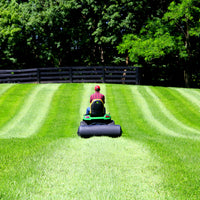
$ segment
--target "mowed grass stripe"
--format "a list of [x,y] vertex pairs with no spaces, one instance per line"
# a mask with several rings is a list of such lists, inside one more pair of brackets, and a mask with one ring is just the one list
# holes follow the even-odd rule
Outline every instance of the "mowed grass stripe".
[[199,112],[200,112],[200,97],[199,92],[195,91],[191,89],[180,89],[176,88],[175,90],[179,92],[182,96],[188,99],[191,103],[197,107]]
[[[46,150],[48,154],[40,160],[38,160],[38,165],[36,166],[37,176],[33,175],[24,180],[21,185],[16,185],[15,187],[18,194],[18,199],[57,199],[61,200],[68,199],[70,200],[75,199],[89,200],[87,199],[117,199],[121,200],[144,199],[157,199],[167,197],[167,192],[163,191],[161,177],[155,172],[161,167],[160,163],[155,160],[147,149],[139,143],[123,138],[114,139],[106,137],[95,137],[90,139],[70,138],[57,140],[50,144]],[[26,190],[27,186],[30,190]]]
[[83,92],[82,97],[80,103],[80,120],[82,120],[83,115],[86,114],[86,110],[88,106],[89,108],[90,104],[90,96],[94,91],[94,89],[95,85],[93,84],[91,84],[87,83],[89,84],[84,84],[83,87]]
[[[115,85],[109,84],[111,85],[106,85],[106,92],[107,96],[106,97],[106,101],[108,105],[110,114],[111,114],[112,120],[116,121],[115,122],[115,124],[117,124],[121,123],[122,128],[123,132],[123,136],[126,136],[127,132],[126,131],[126,125],[124,122],[122,125],[123,119],[128,119],[128,115],[126,111],[123,114],[123,111],[122,107],[125,103],[123,94],[123,90],[121,90],[121,86],[119,85]],[[128,108],[126,106],[126,108],[128,112]]]
[[180,131],[182,129],[181,133],[182,132],[186,132],[186,131],[191,133],[194,134],[192,133],[200,134],[200,130],[197,130],[186,125],[175,117],[165,106],[156,94],[154,93],[153,92],[151,87],[145,87],[146,91],[149,95],[151,98],[152,96],[153,102],[154,100],[158,108],[160,113],[164,113],[162,114],[165,115],[172,125],[176,127],[176,130],[178,125],[180,127]]
[[141,112],[141,104],[139,107],[136,103],[136,98],[138,97],[134,94],[132,94],[132,90],[135,86],[115,85],[107,85],[107,101],[109,105],[109,110],[111,114],[113,120],[115,120],[116,124],[120,124],[122,128],[123,132],[123,137],[134,137],[137,135],[141,137],[141,133],[148,133],[150,129],[150,127],[144,126],[145,121]]
[[0,84],[0,98],[1,96],[4,92],[5,92],[10,88],[15,85],[13,84]]
[[[163,102],[166,106],[176,118],[186,125],[195,129],[200,130],[200,125],[199,121],[200,113],[198,107],[190,101],[191,100],[183,96],[178,92],[176,88],[158,88],[160,87],[156,88],[158,89],[154,88],[153,89],[157,96],[162,99]],[[194,89],[189,89],[192,90]]]
[[[172,127],[167,123],[161,122],[162,120],[162,115],[158,118],[155,117],[156,113],[157,111],[158,113],[158,108],[157,108],[155,103],[151,98],[150,100],[150,96],[147,95],[144,87],[139,86],[137,87],[133,87],[135,88],[131,91],[138,97],[137,99],[138,103],[137,101],[138,106],[140,106],[142,105],[143,118],[146,119],[146,122],[153,127],[156,128],[159,134],[164,134],[169,135],[174,137],[189,138],[194,139],[192,138],[199,139],[199,137],[193,137],[187,136],[170,128]],[[161,114],[159,113],[156,115],[158,116]],[[163,117],[165,117],[164,115]]]
[[37,137],[52,137],[56,139],[56,138],[63,137],[76,137],[79,124],[81,119],[80,118],[80,107],[81,103],[84,99],[83,90],[83,84],[60,84],[60,86],[56,91],[52,99],[51,106],[49,107],[49,111],[42,126],[38,132]]
[[24,101],[31,90],[33,86],[34,85],[28,84],[24,85],[16,84],[12,84],[12,86],[11,87],[7,87],[7,85],[3,85],[1,86],[5,86],[1,88],[3,89],[4,87],[8,90],[4,90],[4,93],[1,95],[0,100],[0,129],[12,120],[13,118],[19,111],[23,106]]
[[199,100],[200,98],[200,90],[199,89],[197,90],[194,89],[192,90],[195,95],[196,95]]
[[28,137],[37,132],[37,131],[40,127],[48,111],[51,100],[54,93],[60,85],[56,84],[50,84],[48,85],[35,85],[29,95],[24,102],[23,107],[19,111],[6,126],[3,127],[0,132],[0,137],[2,138],[19,137]]

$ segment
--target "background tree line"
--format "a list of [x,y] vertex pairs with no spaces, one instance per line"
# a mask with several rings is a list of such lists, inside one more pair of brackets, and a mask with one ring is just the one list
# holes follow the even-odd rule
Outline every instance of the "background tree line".
[[16,68],[53,67],[80,65],[130,65],[141,66],[142,83],[146,84],[197,87],[200,85],[199,77],[200,75],[199,63],[200,33],[200,4],[198,0],[181,0],[177,1],[167,0],[155,0],[151,1],[145,0],[112,0],[108,1],[102,0],[10,0],[1,0],[0,5],[0,69]]

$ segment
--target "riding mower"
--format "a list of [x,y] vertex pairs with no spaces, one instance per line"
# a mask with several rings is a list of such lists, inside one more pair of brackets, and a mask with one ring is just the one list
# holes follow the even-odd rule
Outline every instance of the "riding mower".
[[103,103],[101,99],[96,99],[94,100],[93,100],[90,106],[90,114],[88,115],[84,115],[77,132],[78,135],[83,138],[88,138],[94,136],[103,136],[116,137],[120,137],[122,133],[122,130],[120,125],[115,125],[115,122],[111,119],[111,115],[105,113],[105,108]]

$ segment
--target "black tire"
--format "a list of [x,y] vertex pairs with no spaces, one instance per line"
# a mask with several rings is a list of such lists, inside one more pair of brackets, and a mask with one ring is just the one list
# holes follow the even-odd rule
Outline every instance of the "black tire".
[[84,121],[81,121],[80,124],[81,126],[86,125],[88,124]]
[[115,124],[114,120],[110,120],[112,121],[107,125],[115,125]]

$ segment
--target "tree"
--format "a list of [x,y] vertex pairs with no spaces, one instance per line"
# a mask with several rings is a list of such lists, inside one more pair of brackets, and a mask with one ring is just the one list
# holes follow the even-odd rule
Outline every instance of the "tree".
[[139,35],[132,34],[124,36],[123,41],[118,47],[118,52],[123,53],[128,52],[130,60],[136,63],[140,62],[140,59],[143,58],[147,62],[154,63],[156,59],[162,59],[169,56],[175,60],[183,68],[185,76],[185,86],[188,87],[190,86],[191,64],[199,55],[199,47],[200,25],[200,4],[198,0],[182,0],[178,3],[172,1],[167,11],[162,18],[154,18],[147,23],[141,30]]
[[[85,52],[85,58],[90,64],[105,65],[119,64],[120,60],[116,47],[121,41],[123,35],[132,32],[138,32],[143,23],[142,22],[146,19],[147,15],[145,15],[145,9],[147,5],[146,0],[142,1],[138,1],[124,0],[118,1],[114,0],[108,1],[84,0],[81,0],[79,11],[81,12],[82,16],[80,20],[83,24],[79,30],[82,32],[82,38],[79,39],[78,44],[80,49],[84,49],[83,56]],[[140,17],[142,14],[143,18]]]
[[73,41],[76,40],[74,36],[74,30],[77,24],[77,20],[75,19],[72,25],[71,18],[73,15],[74,6],[72,1],[64,1],[58,0],[56,1],[52,0],[48,1],[44,0],[44,1],[33,0],[26,3],[21,4],[21,11],[23,14],[22,22],[24,27],[24,36],[26,39],[26,45],[29,50],[29,57],[31,57],[35,65],[42,67],[51,66],[62,66],[63,60],[70,59],[67,61],[71,62],[71,56],[66,54],[71,51],[73,45]]
[[16,52],[18,47],[17,46],[18,43],[21,38],[21,32],[22,28],[21,24],[19,20],[19,7],[15,0],[13,0],[9,3],[5,2],[1,2],[0,7],[0,14],[1,12],[0,19],[0,61],[1,65],[5,65],[7,66],[15,64],[19,61],[18,60],[15,55],[15,51]]
[[76,40],[75,30],[78,25],[76,24],[79,18],[74,18],[73,23],[71,19],[75,8],[75,1],[49,0],[51,1],[43,0],[31,0],[27,2],[20,3],[20,1],[13,0],[0,3],[0,46],[1,52],[0,63],[1,67],[19,68],[28,67],[33,67],[60,66],[63,60],[68,58],[71,59],[71,56],[66,53],[70,52]]
[[183,65],[184,70],[185,82],[186,87],[190,87],[191,70],[193,62],[191,61],[195,59],[195,58],[197,54],[199,55],[198,47],[196,45],[198,42],[200,34],[200,2],[197,0],[183,0],[179,3],[175,3],[174,1],[170,4],[169,8],[169,12],[166,13],[163,19],[172,27],[172,31],[174,28],[180,35],[180,36],[177,34],[176,38],[181,37],[176,41],[178,41],[177,46],[179,48],[179,52],[180,58],[183,58]]

